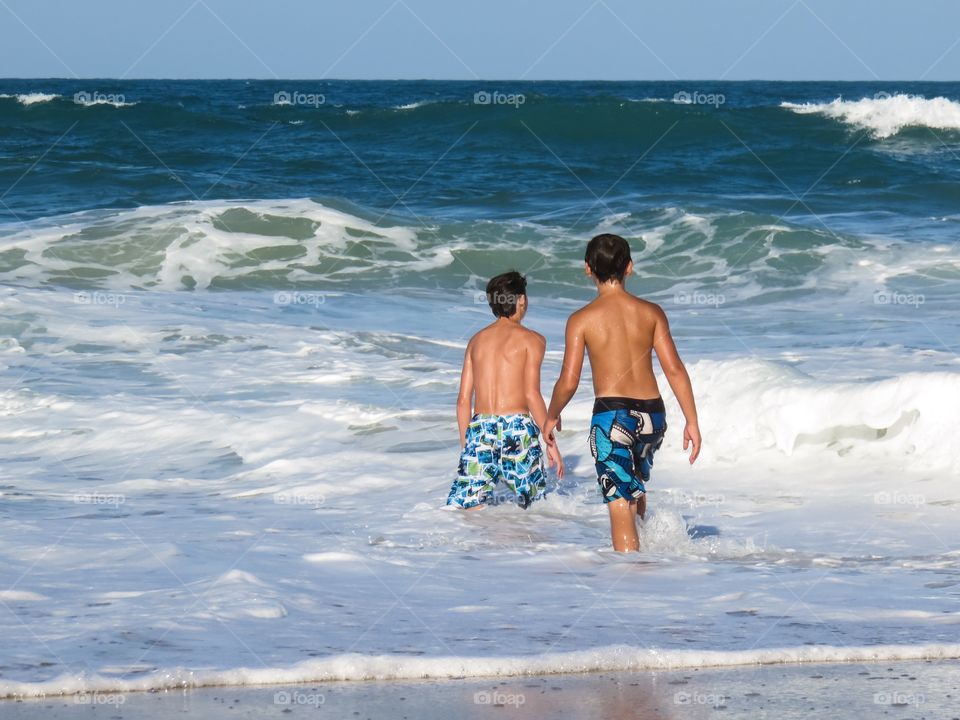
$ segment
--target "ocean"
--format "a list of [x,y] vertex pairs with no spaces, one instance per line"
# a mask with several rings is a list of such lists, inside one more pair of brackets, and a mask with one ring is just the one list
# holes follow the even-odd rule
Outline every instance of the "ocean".
[[[960,448],[960,312],[960,83],[462,82],[0,80],[0,629],[0,696],[267,682],[440,677],[960,656]],[[492,319],[481,290],[490,276],[514,268],[528,275],[528,325],[548,338],[542,389],[548,397],[560,366],[565,318],[594,294],[582,268],[585,243],[597,232],[618,232],[630,241],[636,268],[627,288],[665,308],[697,397],[705,447],[692,468],[681,448],[682,415],[662,376],[670,429],[655,464],[640,555],[613,554],[586,437],[592,400],[589,372],[564,418],[565,479],[528,511],[504,502],[472,514],[443,507],[459,454],[454,403],[466,339]]]

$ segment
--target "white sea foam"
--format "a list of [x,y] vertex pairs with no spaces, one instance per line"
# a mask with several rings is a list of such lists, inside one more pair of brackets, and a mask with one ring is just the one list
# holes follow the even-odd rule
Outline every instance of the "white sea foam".
[[0,697],[31,697],[76,694],[87,692],[126,692],[218,686],[238,686],[345,681],[445,679],[561,674],[588,672],[635,671],[732,667],[808,663],[836,663],[951,659],[960,658],[960,644],[938,644],[934,645],[876,645],[864,647],[814,646],[726,652],[694,650],[657,650],[624,646],[612,646],[567,653],[551,653],[535,656],[474,657],[453,656],[432,658],[349,655],[303,661],[290,667],[245,667],[222,671],[201,670],[182,667],[165,669],[130,680],[101,676],[64,675],[44,682],[29,683],[0,680]]
[[134,101],[128,102],[124,100],[105,98],[107,97],[97,97],[88,100],[75,98],[74,103],[87,107],[106,105],[118,108],[136,106],[138,103]]
[[[26,229],[20,223],[0,227],[0,248],[12,251],[0,274],[8,282],[41,286],[81,277],[105,290],[117,292],[141,288],[170,290],[245,287],[248,275],[258,287],[266,281],[283,290],[286,283],[338,285],[360,288],[432,284],[434,274],[461,276],[457,281],[481,287],[486,278],[473,277],[470,263],[457,260],[481,249],[495,250],[506,258],[532,251],[541,254],[538,270],[565,286],[584,291],[572,259],[579,255],[578,245],[560,228],[525,222],[418,226],[379,221],[304,199],[189,202],[116,211],[90,211],[32,222]],[[875,292],[893,292],[905,277],[925,279],[951,271],[960,280],[960,256],[947,246],[934,254],[921,244],[896,243],[880,238],[853,239],[847,248],[842,237],[813,229],[797,228],[770,218],[692,212],[673,207],[639,218],[628,212],[613,214],[598,223],[595,231],[625,232],[640,239],[636,267],[640,275],[663,276],[671,286],[669,295],[720,292],[725,302],[762,301],[765,294],[778,298],[782,288],[768,278],[758,283],[758,277],[777,273],[790,291],[848,296],[853,302],[874,302]],[[696,253],[696,264],[680,274],[673,267],[689,267],[689,253]],[[90,235],[98,236],[98,249],[90,251]],[[871,250],[869,256],[856,249],[866,244]]]
[[62,96],[56,94],[36,92],[31,93],[13,94],[0,94],[0,98],[15,98],[21,104],[25,106],[49,102]]
[[[958,359],[934,342],[955,327],[953,305],[879,306],[858,287],[922,278],[924,267],[947,273],[954,255],[883,246],[813,273],[850,293],[761,305],[691,306],[663,300],[695,388],[705,442],[702,458],[691,468],[682,449],[683,419],[661,375],[670,428],[656,459],[639,557],[610,552],[608,522],[586,441],[591,412],[588,370],[558,437],[569,469],[565,481],[526,512],[505,503],[471,514],[443,508],[459,452],[453,404],[465,340],[491,319],[467,270],[446,287],[438,283],[452,256],[483,246],[544,263],[532,279],[570,270],[569,287],[584,297],[580,240],[547,227],[532,253],[529,226],[480,223],[423,231],[302,200],[191,203],[69,216],[6,232],[0,250],[19,247],[29,260],[0,291],[5,391],[0,392],[0,439],[5,441],[3,500],[13,509],[0,537],[0,586],[19,594],[0,598],[17,616],[4,624],[2,693],[27,694],[215,683],[540,672],[805,660],[820,661],[950,655],[957,625],[953,597],[960,531],[956,518]],[[675,208],[641,217],[612,216],[606,227],[638,222],[641,234],[658,236],[660,258],[702,257],[702,283],[724,270],[716,236],[732,218]],[[272,272],[291,272],[292,248],[300,248],[318,274],[348,264],[352,280],[314,305],[275,302],[275,289],[183,293],[185,275],[208,289],[260,265]],[[565,319],[580,299],[550,296],[533,281],[528,325],[547,336],[544,392],[559,372]],[[111,275],[123,303],[57,288],[78,255]],[[638,284],[670,276],[638,252]],[[747,238],[762,244],[781,232],[772,220]]]
[[[943,656],[954,616],[947,596],[924,589],[957,560],[929,543],[932,532],[949,547],[960,538],[953,512],[949,450],[929,449],[957,427],[947,411],[955,377],[902,373],[882,381],[840,382],[769,361],[688,358],[706,439],[702,460],[690,469],[680,447],[681,415],[670,400],[670,430],[656,461],[641,557],[620,557],[608,551],[606,510],[599,499],[585,441],[590,418],[590,398],[579,396],[565,413],[561,445],[569,467],[566,483],[526,512],[504,505],[469,514],[445,511],[443,503],[456,462],[456,428],[451,406],[463,344],[449,328],[465,334],[488,317],[469,301],[466,314],[444,294],[339,293],[319,314],[286,312],[265,293],[128,293],[127,303],[109,308],[74,303],[70,295],[42,289],[5,288],[0,299],[36,374],[62,379],[46,389],[17,387],[0,395],[0,438],[8,438],[6,459],[18,472],[3,481],[4,500],[21,509],[0,548],[0,579],[18,593],[0,599],[18,612],[42,612],[46,647],[37,651],[29,625],[8,623],[0,663],[18,668],[0,681],[0,692],[11,695],[343,678],[461,676],[813,660]],[[565,311],[543,300],[530,312],[550,343],[544,383],[557,374]],[[914,640],[908,649],[878,645],[891,633]],[[861,621],[846,613],[851,596],[860,597]],[[797,605],[794,598],[817,579],[819,590]],[[289,663],[311,651],[323,656],[292,668]],[[654,652],[604,647],[625,642]],[[12,366],[5,374],[14,381],[25,369]],[[338,383],[311,382],[329,372]],[[591,610],[602,590],[604,612]],[[885,438],[862,429],[888,427]]]
[[396,106],[394,106],[394,110],[411,110],[419,108],[427,105],[434,104],[434,101],[422,100]]
[[960,470],[960,456],[953,446],[955,410],[948,398],[960,400],[960,373],[934,372],[900,374],[884,380],[853,382],[823,382],[788,366],[750,359],[719,361],[702,360],[690,369],[697,387],[703,388],[702,423],[721,428],[729,417],[738,418],[725,429],[723,442],[706,451],[721,459],[734,460],[762,448],[774,448],[789,456],[804,445],[825,453],[883,454],[893,461],[908,460],[922,468]]
[[819,114],[842,121],[855,127],[869,130],[877,139],[890,137],[909,127],[923,127],[941,130],[960,130],[960,102],[943,97],[928,98],[902,94],[888,95],[884,93],[874,97],[857,100],[846,100],[838,98],[828,103],[801,103],[783,102],[780,106],[801,114]]

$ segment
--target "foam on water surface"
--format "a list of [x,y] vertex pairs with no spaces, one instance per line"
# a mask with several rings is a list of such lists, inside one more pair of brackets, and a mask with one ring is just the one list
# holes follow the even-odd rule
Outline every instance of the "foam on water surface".
[[877,138],[888,138],[909,127],[956,131],[960,130],[960,102],[943,97],[928,98],[900,93],[892,94],[881,92],[872,97],[855,100],[836,99],[828,103],[807,102],[803,103],[783,102],[781,106],[801,114],[819,114],[842,121],[860,129],[866,129]]
[[[278,305],[271,291],[192,294],[126,292],[123,304],[77,303],[72,292],[10,287],[1,295],[12,340],[5,377],[24,379],[0,395],[0,436],[7,444],[3,492],[2,604],[23,621],[6,627],[0,688],[11,694],[308,679],[553,672],[632,665],[755,662],[949,654],[957,625],[958,543],[952,406],[959,372],[944,361],[936,372],[922,372],[931,356],[877,345],[854,362],[836,363],[827,349],[785,362],[775,336],[761,344],[750,324],[771,319],[723,308],[673,313],[673,324],[697,391],[706,443],[700,463],[689,468],[680,449],[682,420],[668,392],[668,436],[656,460],[641,556],[620,557],[608,549],[608,524],[586,445],[591,400],[585,388],[568,409],[561,438],[569,477],[526,513],[506,502],[473,514],[443,508],[457,457],[456,432],[451,406],[466,338],[489,320],[467,290],[454,303],[449,293],[336,293],[320,305]],[[566,302],[540,298],[527,320],[549,339],[544,378],[557,374]],[[709,333],[726,324],[736,332],[701,357],[685,334]],[[893,351],[916,370],[891,373],[884,361]],[[732,357],[745,338],[755,346],[754,358]]]

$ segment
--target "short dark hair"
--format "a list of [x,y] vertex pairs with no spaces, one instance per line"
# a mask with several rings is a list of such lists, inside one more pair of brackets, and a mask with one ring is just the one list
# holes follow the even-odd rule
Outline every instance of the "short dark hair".
[[604,233],[593,237],[588,244],[585,255],[585,261],[593,274],[599,282],[606,282],[612,279],[622,283],[624,279],[627,267],[631,261],[631,255],[629,245],[625,239],[616,234]]
[[517,271],[510,271],[496,276],[489,281],[486,287],[486,297],[495,317],[510,317],[516,313],[520,296],[526,296],[526,278]]

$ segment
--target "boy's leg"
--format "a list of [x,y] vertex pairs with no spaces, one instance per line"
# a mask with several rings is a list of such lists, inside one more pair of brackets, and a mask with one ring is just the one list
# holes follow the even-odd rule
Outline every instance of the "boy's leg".
[[468,510],[484,505],[487,496],[494,488],[494,479],[495,467],[493,450],[489,441],[489,432],[488,422],[475,416],[467,428],[465,445],[461,452],[456,479],[452,482],[446,505]]
[[[661,447],[666,429],[665,413],[650,413],[651,424],[654,430],[651,434],[637,436],[632,449],[634,464],[634,474],[638,476],[644,485],[649,482],[653,465],[654,453]],[[645,521],[646,505],[646,492],[637,499],[637,513],[641,519]]]
[[637,502],[629,502],[621,497],[607,504],[609,512],[611,527],[611,534],[614,550],[618,552],[624,552],[639,551],[639,539],[636,524],[636,517],[638,513]]
[[530,416],[522,415],[512,419],[505,434],[501,462],[502,478],[515,497],[518,505],[526,510],[534,501],[544,498],[546,491],[546,480],[543,467],[542,450],[540,443],[540,432]]

